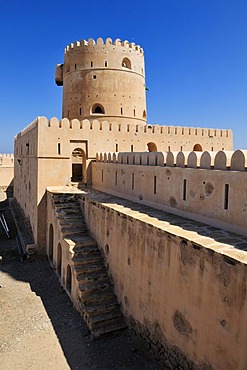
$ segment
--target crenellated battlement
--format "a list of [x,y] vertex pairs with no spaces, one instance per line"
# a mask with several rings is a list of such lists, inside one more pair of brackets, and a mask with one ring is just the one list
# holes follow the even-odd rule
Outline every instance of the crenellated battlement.
[[[70,137],[77,140],[88,140],[88,156],[95,159],[96,153],[103,149],[107,152],[172,152],[167,156],[170,162],[178,163],[182,161],[185,167],[187,164],[186,152],[196,152],[198,157],[201,155],[202,151],[208,151],[212,157],[214,152],[222,150],[225,152],[232,149],[232,130],[213,129],[150,125],[131,123],[127,120],[123,123],[85,119],[83,120],[64,118],[60,120],[55,117],[48,119],[45,116],[37,118],[17,135],[15,140],[19,148],[16,154],[28,152],[26,147],[30,140],[33,142],[34,137],[40,136],[42,131],[46,138],[42,145],[30,145],[29,154],[34,152],[34,148],[42,151],[42,155],[46,152],[51,153],[58,150],[56,148],[57,144],[53,140],[55,137],[63,148],[67,145]],[[175,152],[182,152],[177,159],[170,158],[175,155]],[[63,150],[64,156],[69,154]]]
[[0,155],[0,164],[1,168],[3,166],[12,166],[10,167],[14,166],[14,154],[6,153],[2,154],[1,152]]
[[81,121],[77,119],[70,120],[66,118],[59,120],[58,118],[54,117],[49,120],[44,116],[38,117],[23,130],[18,135],[22,136],[34,128],[35,125],[40,124],[52,129],[71,129],[69,130],[77,129],[89,131],[100,131],[115,132],[117,137],[118,133],[141,133],[153,136],[158,135],[182,137],[187,136],[198,138],[202,137],[215,138],[224,138],[228,139],[232,138],[232,130],[223,129],[203,128],[186,127],[176,126],[163,126],[146,124],[148,125],[129,123],[119,123],[119,124],[106,121],[99,122],[98,120],[88,120],[86,119]]
[[247,150],[225,151],[221,151],[215,152],[193,152],[138,152],[102,153],[96,153],[96,162],[133,165],[158,166],[175,167],[186,168],[220,170],[224,171],[228,170],[233,171],[247,171]]
[[73,52],[79,48],[83,48],[94,47],[92,48],[99,47],[119,47],[128,48],[141,54],[145,54],[142,48],[134,43],[126,40],[122,41],[118,38],[113,42],[111,38],[107,38],[105,41],[101,38],[99,38],[95,41],[94,39],[90,38],[88,40],[75,41],[75,42],[70,44],[66,47],[64,52],[66,54],[72,51]]

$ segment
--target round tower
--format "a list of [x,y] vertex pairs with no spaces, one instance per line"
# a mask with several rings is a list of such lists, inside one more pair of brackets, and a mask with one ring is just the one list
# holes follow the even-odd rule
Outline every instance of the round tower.
[[55,79],[57,86],[63,86],[63,109],[62,116],[71,119],[84,119],[114,122],[118,123],[127,122],[139,124],[146,124],[146,96],[144,64],[144,56],[143,49],[133,43],[127,41],[121,42],[118,38],[114,42],[108,37],[105,43],[101,37],[96,42],[92,39],[76,42],[66,47],[64,58],[64,64],[57,65]]

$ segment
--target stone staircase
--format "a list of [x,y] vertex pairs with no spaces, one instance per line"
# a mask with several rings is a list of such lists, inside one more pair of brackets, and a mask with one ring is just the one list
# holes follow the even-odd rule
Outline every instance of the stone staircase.
[[52,198],[55,211],[60,225],[63,237],[70,245],[72,242],[72,267],[75,271],[76,281],[78,285],[81,315],[84,317],[89,329],[95,337],[102,334],[123,329],[127,326],[115,294],[113,284],[108,275],[107,270],[104,264],[104,259],[98,247],[96,242],[89,234],[79,202],[76,194],[68,194],[53,194]]

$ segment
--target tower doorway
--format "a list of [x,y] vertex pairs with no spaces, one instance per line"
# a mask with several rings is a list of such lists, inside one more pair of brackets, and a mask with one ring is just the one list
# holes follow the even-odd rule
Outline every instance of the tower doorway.
[[84,178],[85,180],[85,170],[86,166],[85,159],[85,152],[80,148],[75,148],[72,153],[72,172],[71,181],[74,182],[79,182],[83,181]]

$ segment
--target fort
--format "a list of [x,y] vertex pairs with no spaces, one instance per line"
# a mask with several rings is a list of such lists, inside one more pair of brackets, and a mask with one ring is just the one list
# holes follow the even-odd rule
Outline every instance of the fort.
[[[233,149],[232,130],[221,129],[150,125],[147,121],[144,51],[140,46],[124,41],[99,38],[96,42],[92,39],[71,43],[65,50],[63,63],[56,66],[55,81],[58,86],[63,86],[63,98],[62,119],[39,116],[15,137],[14,166],[14,199],[30,224],[33,237],[25,244],[26,251],[35,250],[38,255],[47,255],[63,286],[75,306],[85,319],[91,331],[96,335],[125,328],[128,323],[146,341],[154,356],[171,369],[232,369],[245,370],[247,365],[245,324],[247,320],[246,278],[247,273],[246,186],[247,151]],[[2,161],[11,166],[12,156],[2,156]],[[10,184],[9,178],[5,178],[6,187]]]

